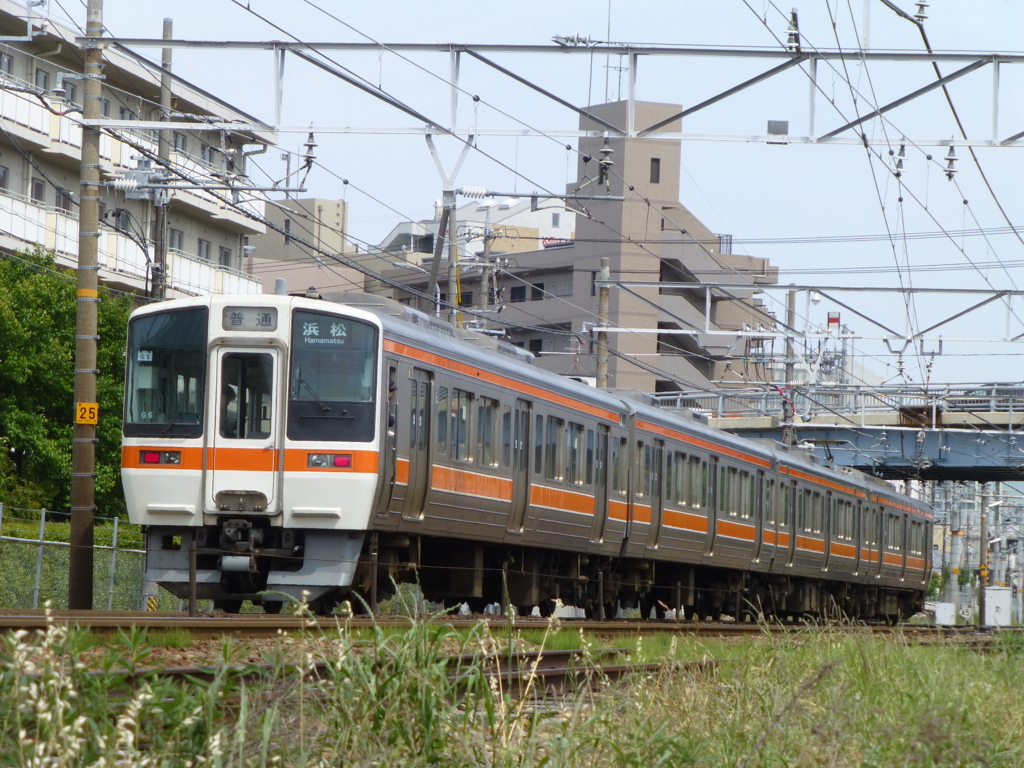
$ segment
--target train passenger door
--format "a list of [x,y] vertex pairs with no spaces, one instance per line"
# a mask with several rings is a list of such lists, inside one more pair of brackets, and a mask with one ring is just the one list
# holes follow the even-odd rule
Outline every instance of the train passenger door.
[[594,494],[595,502],[594,517],[590,540],[593,543],[601,543],[604,539],[608,515],[608,487],[607,464],[609,444],[609,429],[607,425],[598,424],[597,428],[593,467],[594,475]]
[[399,430],[398,438],[401,439],[401,421],[405,421],[404,425],[407,436],[404,442],[408,451],[408,485],[406,491],[405,505],[402,514],[405,520],[422,520],[432,476],[430,456],[431,440],[430,429],[432,410],[431,387],[431,374],[426,370],[413,368],[405,385],[409,398],[408,405],[405,414],[398,412]]
[[758,471],[756,478],[755,496],[753,514],[755,530],[754,534],[755,538],[753,557],[753,562],[760,562],[764,545],[764,532],[766,527],[774,525],[774,513],[771,507],[770,481],[766,477],[764,471]]
[[664,501],[663,480],[664,442],[660,440],[654,440],[652,445],[645,446],[645,450],[650,452],[648,471],[642,474],[648,475],[645,479],[651,507],[651,517],[647,548],[654,549],[658,547],[662,530]]
[[706,475],[703,479],[704,485],[704,503],[707,511],[708,527],[704,556],[712,555],[717,532],[718,508],[718,486],[719,464],[717,456],[710,456],[707,465]]
[[858,575],[865,564],[863,561],[863,530],[862,519],[864,512],[863,502],[858,499],[854,504],[854,514],[852,523],[853,527],[852,534],[855,545],[854,566],[854,573]]
[[870,514],[874,540],[873,554],[875,558],[873,571],[872,575],[877,577],[881,574],[884,561],[884,552],[885,542],[884,538],[885,526],[885,519],[884,508],[880,506],[876,506]]
[[280,399],[277,387],[280,359],[276,349],[262,350],[221,348],[216,352],[216,372],[213,392],[220,392],[216,414],[210,419],[216,426],[211,435],[207,463],[209,468],[206,501],[208,507],[237,511],[277,512],[280,508],[280,454],[282,430],[276,407]]
[[397,390],[398,374],[398,362],[390,359],[387,367],[388,373],[386,382],[384,423],[381,427],[382,437],[380,441],[381,449],[381,480],[375,501],[376,513],[378,517],[386,518],[391,507],[396,480],[397,458],[397,429],[399,416],[397,409],[398,394]]
[[507,531],[511,533],[522,533],[524,526],[529,496],[530,477],[529,470],[529,458],[531,411],[531,403],[517,399],[513,415],[513,435],[511,468],[512,484],[512,498]]
[[827,571],[830,566],[834,525],[833,521],[837,512],[836,508],[837,500],[835,496],[830,491],[825,493],[824,504],[824,519],[822,527],[822,532],[824,540],[824,561],[823,570]]
[[796,522],[796,511],[800,490],[795,482],[790,482],[787,486],[788,490],[783,518],[787,531],[785,553],[782,559],[785,565],[790,568],[793,564],[795,556],[797,535]]

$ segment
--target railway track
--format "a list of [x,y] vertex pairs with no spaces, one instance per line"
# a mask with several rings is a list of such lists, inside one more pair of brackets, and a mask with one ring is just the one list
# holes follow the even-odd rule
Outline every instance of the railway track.
[[[488,685],[515,698],[526,696],[537,699],[561,696],[570,690],[617,682],[631,675],[651,675],[670,674],[682,671],[704,678],[712,676],[723,662],[718,660],[684,662],[628,663],[629,647],[595,650],[560,650],[503,652],[495,654],[455,654],[444,658],[449,668],[449,681],[457,688],[469,685],[471,678],[481,674]],[[162,679],[184,684],[208,684],[228,676],[236,683],[255,684],[272,677],[279,682],[282,676],[297,681],[330,682],[332,662],[320,660],[312,663],[279,665],[267,663],[232,664],[226,667],[209,665],[143,668],[134,670],[114,669],[92,672],[96,676],[111,675],[130,688],[142,680]]]
[[[114,633],[129,628],[145,628],[149,630],[180,629],[190,631],[196,638],[214,638],[224,636],[243,638],[268,638],[284,633],[331,630],[343,626],[348,628],[401,627],[428,620],[439,621],[456,629],[475,627],[483,620],[498,628],[510,626],[508,617],[462,617],[442,616],[413,618],[409,617],[305,617],[283,614],[212,614],[195,617],[176,612],[59,611],[0,611],[0,632],[43,630],[51,624],[88,630],[97,634]],[[561,624],[599,636],[633,635],[669,632],[714,637],[732,637],[796,632],[808,628],[861,632],[883,635],[897,633],[916,643],[953,638],[990,637],[993,633],[1019,631],[1012,628],[981,628],[974,626],[940,627],[904,624],[898,625],[833,624],[772,624],[659,620],[560,620]],[[549,620],[529,617],[516,617],[511,625],[517,629],[546,628]]]

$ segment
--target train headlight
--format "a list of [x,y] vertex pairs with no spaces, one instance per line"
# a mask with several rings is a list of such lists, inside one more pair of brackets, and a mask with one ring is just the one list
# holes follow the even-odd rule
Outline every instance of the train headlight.
[[140,463],[154,465],[180,465],[181,461],[181,455],[180,451],[155,451],[147,450],[141,452],[140,459]]
[[351,454],[308,454],[308,466],[311,468],[339,468],[344,469],[351,468],[352,464],[352,458]]

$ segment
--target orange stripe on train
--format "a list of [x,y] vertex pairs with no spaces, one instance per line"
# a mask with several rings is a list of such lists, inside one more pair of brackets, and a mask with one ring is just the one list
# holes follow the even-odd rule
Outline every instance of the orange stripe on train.
[[433,465],[433,474],[431,484],[432,489],[508,502],[512,501],[512,483],[510,479],[491,476],[479,473],[437,465]]
[[532,484],[530,488],[530,504],[532,505],[582,514],[593,515],[595,510],[594,496],[571,492],[540,485]]

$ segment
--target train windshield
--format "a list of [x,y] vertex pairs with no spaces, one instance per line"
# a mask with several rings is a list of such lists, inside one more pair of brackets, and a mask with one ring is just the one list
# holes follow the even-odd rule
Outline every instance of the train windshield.
[[378,333],[374,325],[337,315],[306,311],[296,311],[293,317],[287,431],[288,439],[307,441],[343,441],[370,442],[374,438]]
[[200,437],[203,431],[204,390],[206,385],[207,360],[208,310],[204,307],[136,317],[129,323],[124,428],[124,434],[129,437]]

